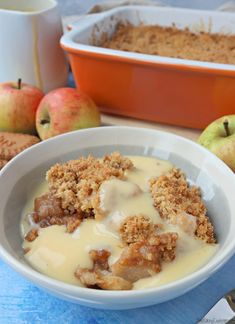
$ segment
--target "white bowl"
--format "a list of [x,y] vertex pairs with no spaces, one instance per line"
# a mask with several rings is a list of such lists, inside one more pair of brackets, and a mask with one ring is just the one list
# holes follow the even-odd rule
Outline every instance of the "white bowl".
[[[232,255],[235,250],[235,241],[234,237],[235,229],[234,201],[235,183],[235,177],[232,171],[220,160],[204,148],[193,142],[173,134],[152,130],[127,127],[103,127],[78,131],[59,136],[38,144],[26,150],[11,161],[0,173],[0,195],[1,199],[0,222],[0,255],[2,259],[18,272],[38,286],[59,297],[91,307],[109,309],[126,309],[146,306],[172,299],[190,290],[205,280],[221,267]],[[22,209],[27,200],[27,195],[44,176],[47,169],[56,162],[60,162],[83,155],[92,154],[96,156],[101,156],[116,150],[124,154],[156,156],[171,161],[185,172],[189,180],[195,183],[202,188],[203,197],[206,202],[209,214],[215,226],[219,247],[216,253],[208,263],[193,273],[181,279],[159,287],[134,291],[108,291],[96,290],[70,285],[53,279],[42,274],[31,268],[24,259],[21,246],[22,242],[19,226]]]

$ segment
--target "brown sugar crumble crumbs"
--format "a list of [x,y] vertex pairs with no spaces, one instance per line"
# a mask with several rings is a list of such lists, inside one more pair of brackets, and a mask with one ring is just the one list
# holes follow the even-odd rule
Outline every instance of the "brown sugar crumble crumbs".
[[[125,171],[130,170],[134,167],[130,159],[122,156],[117,151],[101,159],[97,159],[92,156],[84,157],[61,164],[57,164],[51,167],[46,176],[49,187],[49,192],[35,199],[33,212],[30,216],[36,226],[29,231],[25,237],[26,241],[33,242],[40,234],[40,228],[56,225],[65,225],[68,233],[73,233],[85,219],[90,218],[94,219],[99,208],[99,188],[104,181],[114,178],[125,180]],[[141,214],[125,218],[119,228],[119,235],[124,247],[119,258],[110,266],[108,261],[111,253],[104,249],[90,251],[89,255],[93,265],[91,269],[79,267],[75,270],[75,275],[85,287],[110,290],[125,290],[132,289],[133,283],[140,279],[151,276],[161,271],[163,262],[170,262],[175,259],[178,236],[177,232],[163,232],[163,224],[154,224],[145,216]],[[188,184],[184,174],[178,169],[173,168],[163,176],[149,179],[149,190],[153,200],[153,204],[162,219],[168,223],[180,226],[186,232],[208,243],[215,243],[215,237],[212,224],[206,214],[206,207],[202,200],[199,188]]]
[[[66,225],[68,233],[72,233],[80,225],[82,220],[86,218],[95,218],[94,209],[98,208],[96,195],[100,186],[104,181],[115,177],[122,179],[124,176],[124,172],[134,166],[128,158],[122,157],[119,153],[115,152],[110,155],[105,156],[102,160],[97,159],[92,156],[86,158],[82,157],[77,160],[72,160],[62,164],[56,164],[48,171],[46,177],[49,187],[49,193],[43,195],[35,199],[34,206],[34,212],[32,215],[33,221],[42,228],[53,225]],[[26,239],[30,241],[31,237],[27,235]]]
[[135,26],[128,24],[119,23],[110,40],[105,33],[96,45],[102,47],[131,52],[177,58],[228,64],[235,64],[235,35],[215,34],[205,32],[193,33],[187,27],[183,30],[176,28],[176,26],[167,27],[163,27],[156,25],[143,25]]
[[159,212],[161,217],[168,220],[171,224],[177,224],[180,218],[185,216],[189,219],[195,220],[195,235],[200,239],[204,240],[208,243],[215,243],[215,237],[213,227],[209,219],[206,215],[206,208],[201,196],[200,189],[195,186],[189,186],[183,173],[178,169],[173,168],[168,174],[150,180],[150,190],[154,201],[154,205]]

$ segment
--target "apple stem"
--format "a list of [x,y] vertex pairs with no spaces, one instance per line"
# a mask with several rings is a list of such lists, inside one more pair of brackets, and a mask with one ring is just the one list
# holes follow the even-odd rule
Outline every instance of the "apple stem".
[[20,91],[22,83],[22,79],[20,77],[18,80],[18,88]]
[[228,120],[224,120],[224,122],[223,123],[226,134],[227,137],[230,136],[229,124]]

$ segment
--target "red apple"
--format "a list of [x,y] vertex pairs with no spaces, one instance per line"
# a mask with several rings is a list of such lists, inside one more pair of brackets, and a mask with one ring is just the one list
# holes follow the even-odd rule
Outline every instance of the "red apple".
[[18,83],[11,82],[5,83],[0,83],[0,131],[16,132],[23,133],[36,134],[35,121],[35,117],[37,108],[41,100],[44,95],[39,89],[33,86],[23,83],[22,84],[20,78]]
[[42,140],[64,133],[84,128],[95,127],[100,125],[100,114],[98,109],[94,102],[85,94],[73,88],[59,88],[48,93],[41,101],[36,114],[36,127],[39,135]]

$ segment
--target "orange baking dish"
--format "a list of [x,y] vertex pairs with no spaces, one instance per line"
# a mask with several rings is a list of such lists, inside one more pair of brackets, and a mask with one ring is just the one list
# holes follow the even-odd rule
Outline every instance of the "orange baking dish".
[[127,21],[136,25],[140,23],[170,26],[174,23],[178,28],[188,28],[194,31],[204,30],[208,32],[217,33],[225,32],[235,34],[235,18],[233,14],[183,9],[164,8],[154,7],[131,6],[114,9],[100,14],[91,15],[81,19],[73,26],[72,30],[62,37],[61,44],[68,54],[77,87],[91,96],[100,107],[103,112],[170,124],[194,128],[203,128],[215,119],[223,115],[235,113],[235,65],[204,62],[172,58],[113,50],[90,45],[93,39],[98,39],[105,31],[109,36],[113,33],[118,22]]

